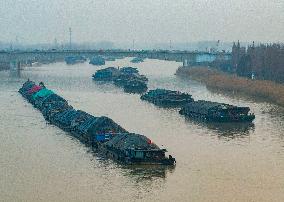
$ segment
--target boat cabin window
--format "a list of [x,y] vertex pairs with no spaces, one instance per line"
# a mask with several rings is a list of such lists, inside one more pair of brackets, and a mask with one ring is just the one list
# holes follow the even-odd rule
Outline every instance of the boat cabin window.
[[135,158],[144,158],[144,152],[140,151],[135,151]]

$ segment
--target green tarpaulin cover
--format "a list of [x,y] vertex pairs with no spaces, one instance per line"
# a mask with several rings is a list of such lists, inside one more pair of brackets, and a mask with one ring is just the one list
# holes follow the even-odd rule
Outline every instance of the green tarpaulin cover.
[[50,95],[55,93],[54,92],[48,89],[45,88],[41,90],[34,94],[32,97],[34,100],[38,99],[38,97],[45,97]]

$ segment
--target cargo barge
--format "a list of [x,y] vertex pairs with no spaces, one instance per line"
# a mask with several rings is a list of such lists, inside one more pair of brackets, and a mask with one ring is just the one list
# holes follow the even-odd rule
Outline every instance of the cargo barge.
[[144,135],[130,133],[123,128],[108,117],[96,117],[84,111],[74,109],[65,99],[46,88],[42,82],[38,85],[28,79],[19,90],[23,97],[27,99],[34,107],[40,110],[46,120],[50,123],[57,126],[70,134],[74,137],[78,139],[86,145],[91,147],[95,151],[104,155],[104,156],[126,164],[146,164],[169,165],[173,165],[177,162],[170,154],[168,158],[165,154],[166,150],[160,148]]
[[140,80],[134,79],[127,81],[126,82],[123,86],[124,92],[131,93],[143,93],[147,91],[147,84],[144,82]]
[[118,68],[112,67],[110,67],[96,71],[96,73],[92,75],[94,81],[102,81],[111,82],[115,85],[123,88],[125,92],[132,93],[143,93],[147,91],[148,87],[147,88],[147,83],[148,79],[143,75],[139,74],[139,72],[137,68],[129,67],[124,67],[120,69]]
[[249,113],[250,109],[249,107],[239,107],[227,104],[207,101],[201,100],[197,101],[194,101],[189,103],[182,108],[179,112],[181,114],[186,116],[187,117],[204,121],[213,122],[251,122],[255,119],[255,115],[253,113]]
[[181,107],[187,104],[188,103],[193,101],[193,99],[191,95],[186,93],[182,93],[182,92],[164,89],[156,89],[154,90],[150,90],[145,94],[140,97],[143,100],[145,100],[154,104],[158,106],[165,107]]
[[86,60],[87,59],[83,56],[69,56],[65,57],[65,60],[66,64],[71,65],[79,63],[84,63]]
[[109,81],[109,82],[114,80],[114,78],[117,78],[120,74],[120,72],[118,68],[112,67],[106,67],[108,68],[101,69],[96,71],[96,73],[92,75],[93,80],[98,81]]
[[103,57],[99,56],[95,56],[91,58],[89,64],[91,64],[97,66],[105,65],[105,59]]

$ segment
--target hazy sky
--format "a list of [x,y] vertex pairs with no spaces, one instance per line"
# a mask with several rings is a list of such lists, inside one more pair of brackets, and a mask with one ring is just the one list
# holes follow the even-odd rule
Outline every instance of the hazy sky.
[[15,40],[17,35],[20,42],[31,43],[53,42],[55,37],[59,42],[68,41],[68,28],[72,26],[73,34],[73,41],[77,42],[109,40],[115,42],[128,42],[134,40],[141,43],[148,43],[167,42],[171,40],[174,42],[182,42],[206,40],[211,40],[232,41],[240,39],[242,41],[284,41],[284,0],[0,0],[0,41],[10,42]]

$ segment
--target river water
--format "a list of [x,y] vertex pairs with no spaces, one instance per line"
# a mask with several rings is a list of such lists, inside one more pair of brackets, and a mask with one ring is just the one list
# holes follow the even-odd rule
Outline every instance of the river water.
[[[219,125],[200,123],[186,119],[178,114],[178,111],[160,108],[139,99],[139,95],[127,94],[120,89],[110,84],[98,84],[91,80],[91,76],[98,68],[87,63],[68,66],[64,63],[57,63],[33,67],[24,68],[20,77],[12,77],[5,71],[0,71],[0,201],[219,201],[284,201],[284,109],[268,103],[255,101],[245,98],[234,96],[228,96],[208,91],[205,86],[197,82],[178,79],[174,74],[180,63],[147,59],[142,63],[134,65],[149,78],[149,88],[163,88],[176,89],[191,93],[194,99],[203,99],[250,107],[255,114],[256,118],[253,125]],[[126,167],[109,160],[104,160],[92,153],[89,149],[57,127],[47,124],[40,112],[35,109],[16,92],[27,78],[37,81],[43,81],[47,87],[53,90],[68,100],[75,108],[83,110],[97,116],[104,115],[110,117],[129,131],[146,135],[161,147],[165,147],[177,160],[176,168],[156,167]],[[112,62],[107,62],[105,66],[134,66],[130,62],[130,57]]]

